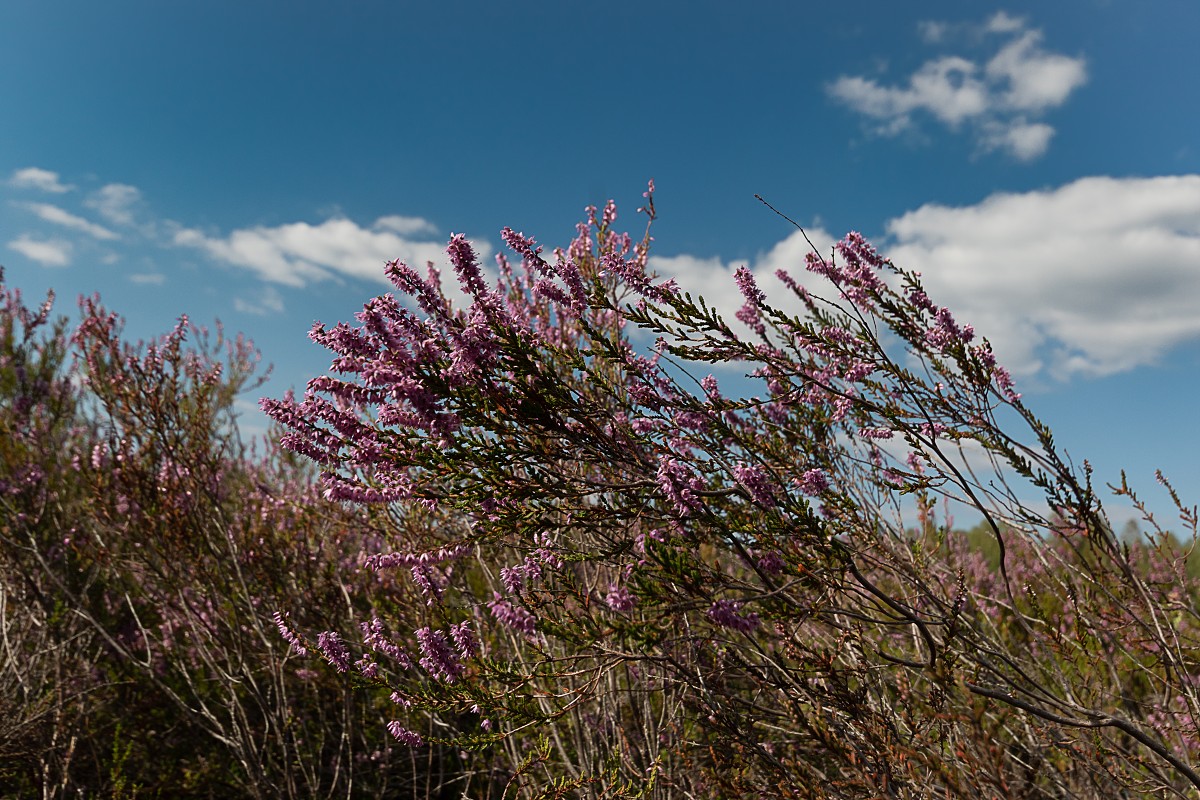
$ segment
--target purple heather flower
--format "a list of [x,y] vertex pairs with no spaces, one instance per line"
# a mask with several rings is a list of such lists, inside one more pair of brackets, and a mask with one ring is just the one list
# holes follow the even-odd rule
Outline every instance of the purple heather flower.
[[405,729],[399,721],[392,720],[388,723],[387,728],[390,734],[400,742],[411,747],[416,747],[423,744],[423,739],[418,733]]
[[785,563],[781,555],[776,550],[768,550],[757,554],[757,563],[759,568],[764,572],[771,575],[775,575],[781,573],[784,569]]
[[739,266],[735,272],[735,281],[739,290],[743,297],[748,303],[759,304],[765,299],[765,295],[757,285],[755,277],[751,271],[745,266]]
[[446,636],[442,631],[435,631],[428,627],[418,629],[415,633],[422,656],[419,663],[434,677],[440,677],[448,683],[454,682],[462,673],[463,669],[456,656],[450,646]]
[[666,541],[666,536],[658,529],[653,529],[646,533],[639,533],[635,536],[634,545],[635,551],[639,553],[646,553],[646,543],[647,539],[654,541],[661,542]]
[[367,679],[375,679],[378,675],[378,664],[371,658],[370,654],[364,654],[354,665],[359,672]]
[[980,363],[985,370],[993,370],[996,365],[995,356],[988,346],[981,344],[972,348],[971,352]]
[[273,618],[282,637],[290,643],[291,647],[299,656],[303,656],[307,655],[307,650],[303,645],[295,633],[286,622],[286,616],[277,611],[273,614]]
[[719,600],[714,602],[706,613],[710,621],[719,626],[745,632],[753,631],[759,624],[759,617],[755,612],[741,613],[741,603],[728,600]]
[[479,267],[478,261],[472,247],[463,234],[452,234],[446,250],[462,287],[467,294],[476,297],[483,295],[486,291],[486,285]]
[[765,327],[761,320],[760,307],[766,296],[758,286],[752,272],[744,266],[740,266],[735,273],[735,282],[745,302],[735,315],[738,320],[752,329],[760,336],[764,335]]
[[761,337],[765,335],[766,328],[761,319],[761,314],[757,306],[747,302],[735,313],[735,317],[741,322],[751,329],[755,334]]
[[919,429],[922,435],[928,438],[935,438],[945,432],[948,428],[944,424],[935,422],[936,423],[925,423],[921,425]]
[[993,367],[993,377],[997,385],[1002,391],[1008,400],[1015,402],[1021,398],[1020,394],[1015,392],[1013,388],[1013,381],[1008,371],[1002,366],[997,365]]
[[494,593],[494,599],[488,605],[493,617],[506,626],[512,629],[530,636],[535,631],[535,620],[532,614],[524,607],[516,606],[501,597],[498,593]]
[[939,311],[938,307],[934,305],[926,293],[920,289],[913,289],[909,295],[909,300],[915,308],[935,314]]
[[798,481],[798,484],[802,491],[809,495],[818,495],[829,489],[829,484],[828,479],[822,470],[818,469],[809,469],[804,472]]
[[412,659],[403,649],[385,636],[383,622],[375,617],[369,624],[365,622],[360,624],[363,634],[363,642],[375,651],[388,656],[403,668],[407,669],[412,667]]
[[420,553],[407,553],[399,552],[376,554],[367,558],[364,563],[369,569],[376,570],[406,566],[412,567],[419,564],[424,565],[434,565],[457,559],[469,551],[469,547],[463,543],[459,545],[444,547],[436,551]]
[[821,337],[829,342],[845,346],[854,346],[857,342],[855,335],[843,328],[835,326],[827,326],[821,330]]
[[776,498],[769,474],[761,465],[750,465],[743,461],[739,461],[733,468],[734,476],[750,494],[754,501],[766,507],[774,507],[776,503]]
[[665,456],[660,459],[657,475],[657,482],[662,492],[672,504],[679,516],[687,516],[699,507],[700,502],[694,491],[703,485],[689,468],[677,459]]
[[478,651],[478,643],[469,621],[463,621],[450,627],[450,632],[460,657],[465,660],[473,658]]
[[875,367],[871,364],[867,362],[857,362],[847,369],[844,375],[844,379],[848,382],[852,383],[856,383],[861,381],[870,375],[875,371]]
[[340,672],[345,673],[350,667],[350,654],[348,649],[336,632],[327,631],[319,634],[317,647],[327,661]]
[[419,564],[411,567],[411,574],[414,581],[420,589],[422,593],[426,598],[427,605],[432,605],[436,600],[440,600],[442,594],[441,589],[428,567]]
[[612,223],[617,219],[617,209],[614,201],[610,199],[607,203],[603,211],[602,219],[601,223],[603,227],[607,228],[611,227]]
[[516,594],[520,592],[524,586],[525,576],[523,565],[502,567],[500,571],[502,581],[507,591],[512,594]]
[[636,605],[636,599],[628,589],[622,585],[615,583],[611,583],[605,599],[608,606],[615,611],[622,612],[631,611]]

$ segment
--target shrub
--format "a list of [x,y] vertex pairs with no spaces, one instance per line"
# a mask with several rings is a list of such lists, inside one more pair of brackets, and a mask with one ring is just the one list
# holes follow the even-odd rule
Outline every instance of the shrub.
[[393,588],[358,563],[361,550],[381,535],[368,517],[323,500],[313,485],[309,468],[272,445],[259,455],[238,439],[234,398],[255,387],[256,354],[247,342],[207,334],[183,319],[172,332],[152,342],[132,344],[122,338],[120,319],[91,298],[82,301],[79,325],[51,319],[51,297],[38,311],[24,307],[19,292],[0,285],[0,608],[4,651],[0,668],[0,784],[15,796],[266,797],[395,796],[402,790],[422,796],[431,777],[404,752],[391,746],[380,707],[337,676],[312,671],[279,637],[271,611],[289,607],[297,625],[333,628],[375,609],[406,619]]
[[[583,222],[567,248],[549,254],[532,239],[506,229],[502,235],[521,265],[498,258],[499,282],[491,288],[467,240],[456,235],[446,249],[467,305],[453,306],[432,266],[425,276],[396,261],[386,273],[413,308],[389,294],[369,300],[353,325],[315,326],[310,338],[333,351],[332,374],[313,379],[303,399],[264,400],[264,410],[287,429],[282,445],[318,462],[326,497],[364,508],[391,528],[370,564],[382,576],[401,575],[424,600],[417,618],[364,618],[361,637],[334,627],[282,626],[287,637],[391,700],[391,735],[420,754],[432,747],[462,748],[461,795],[658,797],[1123,796],[1194,791],[1197,776],[1197,619],[1183,555],[1163,537],[1132,547],[1115,536],[1087,466],[1079,472],[1056,450],[1051,433],[1028,409],[988,344],[925,293],[917,273],[896,267],[853,232],[827,257],[812,251],[804,265],[828,290],[822,298],[780,272],[791,296],[771,303],[744,267],[734,277],[743,301],[735,327],[703,301],[647,273],[650,227],[639,243],[615,231],[612,203]],[[982,517],[992,561],[932,512],[943,499]],[[728,395],[711,373],[742,369],[762,388],[751,398]],[[1196,517],[1179,506],[1194,539]],[[644,211],[654,218],[652,185]]]

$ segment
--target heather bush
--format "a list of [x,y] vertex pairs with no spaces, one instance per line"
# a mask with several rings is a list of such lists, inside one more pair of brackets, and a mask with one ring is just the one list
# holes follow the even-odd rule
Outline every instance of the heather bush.
[[[769,300],[745,267],[732,277],[743,302],[734,322],[648,270],[650,227],[639,242],[615,231],[616,208],[590,212],[567,247],[548,253],[532,239],[507,229],[502,234],[519,265],[498,257],[499,281],[490,284],[466,239],[453,236],[447,249],[465,304],[453,305],[432,266],[424,275],[397,261],[385,269],[399,293],[370,299],[353,325],[315,326],[310,337],[334,352],[330,375],[312,379],[304,397],[263,401],[265,411],[287,429],[282,445],[317,462],[327,498],[364,509],[382,533],[368,566],[420,603],[362,616],[358,629],[279,620],[283,637],[387,701],[391,737],[417,754],[462,749],[454,791],[463,796],[556,797],[1030,797],[1188,795],[1198,788],[1197,618],[1185,551],[1146,515],[1150,539],[1130,545],[1115,534],[1087,465],[1076,470],[1022,399],[988,343],[925,293],[918,273],[894,265],[852,232],[828,256],[812,251],[803,266],[820,289],[806,290],[795,273],[778,274],[789,296]],[[941,507],[981,517],[984,542],[955,531]],[[753,381],[759,394],[724,391],[719,377],[737,369]],[[1197,517],[1176,500],[1191,546]],[[1136,505],[1137,498],[1124,483],[1111,489]],[[644,211],[654,218],[652,186]]]
[[360,552],[382,535],[369,517],[320,498],[308,467],[270,445],[259,455],[239,440],[233,410],[236,396],[255,387],[256,354],[246,342],[208,334],[185,321],[156,341],[133,344],[123,340],[120,319],[91,298],[82,300],[79,324],[51,318],[52,297],[36,311],[25,307],[19,293],[0,284],[0,639],[0,794],[7,796],[275,797],[424,796],[446,766],[426,752],[421,763],[391,743],[379,705],[336,675],[312,670],[281,641],[271,612],[284,607],[304,627],[343,628],[373,609],[406,620],[401,592],[359,564]]

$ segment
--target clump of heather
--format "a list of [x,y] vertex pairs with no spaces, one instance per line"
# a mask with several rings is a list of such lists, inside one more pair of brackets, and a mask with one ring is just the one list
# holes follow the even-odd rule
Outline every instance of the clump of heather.
[[[441,276],[392,261],[385,270],[398,292],[369,300],[352,325],[316,326],[309,336],[334,352],[331,374],[313,379],[303,397],[263,400],[263,409],[287,429],[282,445],[317,462],[326,497],[366,509],[387,528],[387,548],[369,555],[370,568],[415,592],[423,619],[364,622],[359,679],[389,703],[389,731],[400,746],[461,748],[467,795],[501,785],[510,796],[563,796],[571,792],[653,797],[1010,795],[1109,796],[1112,791],[1185,793],[1196,787],[1197,635],[1193,586],[1166,537],[1132,547],[1115,536],[1089,474],[1071,468],[984,339],[927,295],[917,273],[892,264],[856,232],[778,276],[791,296],[770,299],[745,268],[730,277],[742,300],[735,330],[714,307],[648,271],[650,227],[639,241],[614,230],[616,207],[590,210],[566,248],[552,249],[507,228],[491,282],[466,239],[453,237],[447,253],[467,302],[457,307],[443,294]],[[941,501],[984,519],[972,546],[933,512]],[[735,400],[719,391],[718,370],[736,369],[756,383],[758,394]],[[356,655],[292,637],[342,670]],[[655,218],[652,184],[642,211]]]
[[362,796],[390,796],[400,791],[427,793],[446,778],[438,758],[416,770],[385,729],[391,711],[363,697],[337,675],[311,669],[294,630],[332,631],[323,644],[335,658],[349,651],[339,634],[372,609],[400,621],[419,596],[361,566],[360,553],[383,536],[368,515],[323,500],[307,466],[272,445],[257,453],[238,438],[233,403],[240,392],[256,389],[255,354],[247,342],[206,333],[185,320],[160,339],[135,344],[122,337],[120,317],[85,297],[77,324],[52,314],[52,297],[31,308],[0,277],[0,700],[0,783],[6,796],[130,795],[184,797],[310,797],[354,792]]

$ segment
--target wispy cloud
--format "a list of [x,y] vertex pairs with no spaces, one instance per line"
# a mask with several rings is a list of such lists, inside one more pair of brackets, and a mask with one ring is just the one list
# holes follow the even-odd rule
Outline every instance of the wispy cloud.
[[438,232],[437,226],[421,218],[391,215],[382,217],[375,221],[373,227],[378,230],[389,230],[402,236],[433,235]]
[[949,24],[943,21],[938,21],[926,20],[917,23],[918,34],[923,41],[932,44],[936,44],[944,41],[948,34],[950,29]]
[[284,308],[283,298],[277,289],[272,286],[268,286],[246,297],[234,297],[234,306],[237,311],[260,316],[283,312]]
[[60,239],[36,240],[27,235],[21,235],[16,239],[7,243],[7,247],[44,266],[65,266],[70,263],[72,247],[71,243]]
[[104,186],[91,194],[85,202],[86,206],[95,210],[111,223],[119,225],[130,225],[133,220],[133,208],[141,200],[141,193],[136,187],[118,183],[112,183]]
[[989,121],[981,125],[978,132],[980,146],[986,151],[1004,150],[1020,161],[1030,161],[1039,157],[1047,151],[1055,131],[1053,127],[1044,123],[1030,123],[1022,117],[1016,117],[1004,123]]
[[70,191],[73,187],[65,185],[60,182],[58,173],[35,167],[29,167],[14,171],[8,182],[11,187],[23,189],[34,189],[51,193],[64,193]]
[[56,206],[43,203],[25,203],[19,205],[33,213],[42,220],[85,233],[97,239],[104,240],[114,240],[119,238],[116,233],[100,225],[96,224]]
[[[385,282],[383,264],[397,258],[419,268],[430,261],[440,265],[446,263],[445,244],[440,241],[414,238],[418,234],[433,234],[437,228],[423,219],[386,215],[365,228],[346,218],[334,218],[315,225],[300,221],[273,227],[261,226],[236,230],[224,236],[213,236],[194,229],[179,229],[172,238],[176,245],[196,248],[221,261],[251,270],[267,281],[298,287],[339,275]],[[488,243],[473,243],[482,260],[486,261],[492,250]]]
[[1014,33],[1025,29],[1026,24],[1023,18],[1010,15],[1002,9],[990,17],[983,25],[983,30],[988,33]]
[[[42,266],[64,266],[85,259],[110,266],[129,261],[143,247],[187,248],[203,254],[210,260],[246,270],[270,284],[304,287],[322,281],[344,277],[363,278],[386,284],[384,264],[396,258],[422,270],[427,262],[448,267],[444,241],[435,225],[422,217],[389,214],[365,225],[340,216],[313,223],[302,221],[273,226],[247,226],[227,232],[204,231],[156,216],[137,187],[114,181],[81,193],[61,182],[58,173],[35,167],[18,170],[3,184],[9,187],[61,193],[74,190],[74,203],[33,202],[13,197],[7,203],[32,214],[42,224],[8,235],[7,248]],[[253,314],[277,313],[283,310],[283,297],[272,285],[243,295],[234,300],[237,311]],[[155,268],[125,275],[129,281],[141,284],[161,284],[167,277]],[[487,241],[473,243],[486,271],[494,248]],[[447,281],[447,292],[460,299],[456,282]],[[94,213],[109,225],[87,219]],[[100,248],[95,239],[109,246]]]
[[166,276],[161,273],[132,273],[127,278],[133,283],[139,285],[163,285],[166,281]]
[[[93,219],[97,215],[113,225],[128,226],[133,220],[133,209],[140,201],[140,192],[132,186],[112,182],[84,195],[75,185],[64,183],[57,172],[37,167],[26,167],[15,171],[0,186],[4,190],[0,203],[30,213],[20,231],[13,231],[7,238],[16,236],[5,246],[41,266],[65,266],[75,261],[113,265],[138,246],[160,243],[161,236],[155,229],[158,222],[139,228],[116,229]],[[30,189],[60,195],[53,203],[26,200],[20,195]]]
[[999,12],[965,36],[963,27],[936,21],[918,23],[918,35],[929,44],[944,44],[952,39],[997,36],[1009,38],[986,62],[948,54],[925,62],[902,85],[885,85],[870,77],[842,75],[826,87],[831,97],[874,121],[872,131],[879,135],[895,135],[915,127],[920,116],[927,115],[955,131],[968,127],[982,151],[1002,151],[1023,162],[1035,159],[1046,153],[1055,130],[1037,117],[1065,103],[1073,91],[1087,82],[1085,60],[1043,50],[1041,30],[1027,28],[1024,20]]

